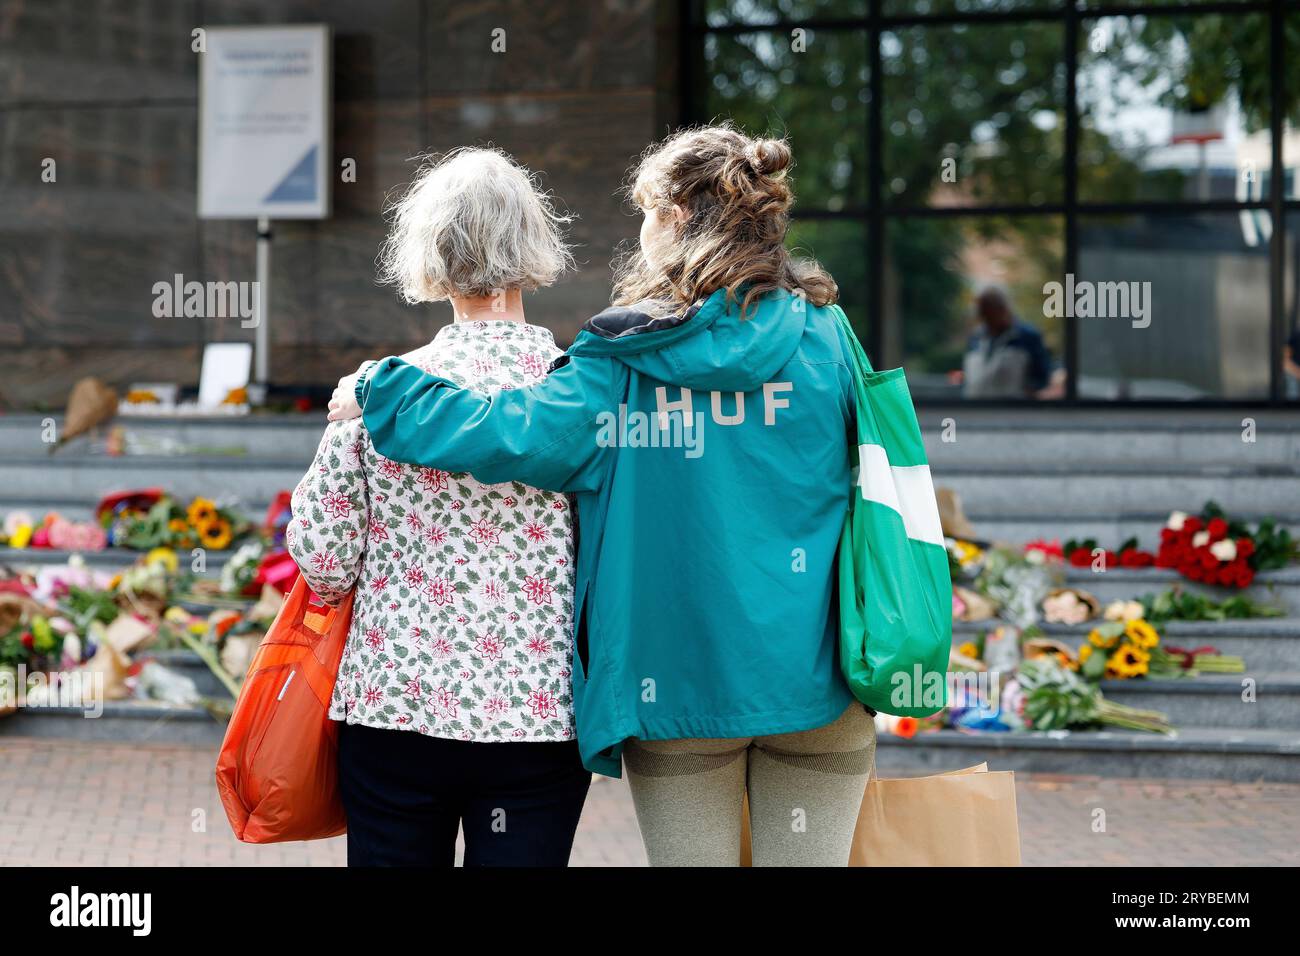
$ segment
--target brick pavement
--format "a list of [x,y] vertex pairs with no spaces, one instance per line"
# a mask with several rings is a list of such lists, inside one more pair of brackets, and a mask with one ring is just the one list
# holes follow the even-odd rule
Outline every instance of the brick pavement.
[[[0,736],[0,865],[342,865],[344,840],[259,847],[240,845],[230,833],[212,783],[213,753],[206,748],[170,745],[99,743]],[[1300,865],[1300,784],[1230,784],[1205,781],[1133,780],[1022,774],[1017,781],[1024,859],[1029,865]],[[572,862],[582,866],[645,865],[627,786],[621,781],[595,780],[580,827]],[[1105,833],[1092,831],[1098,808],[1105,812]]]

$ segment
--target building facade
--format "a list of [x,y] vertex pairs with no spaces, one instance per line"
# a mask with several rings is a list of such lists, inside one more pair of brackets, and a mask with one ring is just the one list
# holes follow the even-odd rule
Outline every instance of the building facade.
[[196,217],[197,60],[192,31],[204,25],[325,22],[334,29],[333,168],[353,160],[356,181],[336,181],[331,219],[274,223],[271,305],[272,382],[283,385],[325,384],[371,355],[407,350],[432,336],[446,310],[406,306],[373,279],[386,195],[409,179],[419,153],[492,142],[537,171],[575,220],[578,273],[530,300],[530,314],[565,342],[608,299],[609,261],[620,241],[634,241],[639,223],[618,194],[628,167],[645,145],[677,124],[729,116],[749,130],[786,132],[795,146],[798,202],[791,244],[822,259],[840,281],[843,301],[878,366],[904,364],[921,399],[969,398],[975,303],[986,288],[1002,289],[1018,320],[1042,341],[1054,386],[1035,392],[1039,401],[1287,404],[1300,396],[1296,356],[1300,138],[1291,131],[1300,98],[1300,6],[1290,0],[1107,3],[1095,0],[560,0],[0,0],[0,347],[9,360],[0,391],[4,408],[58,404],[79,376],[195,384],[203,344],[251,338],[236,318],[154,318],[152,286],[180,275],[208,283],[254,278],[254,223]]

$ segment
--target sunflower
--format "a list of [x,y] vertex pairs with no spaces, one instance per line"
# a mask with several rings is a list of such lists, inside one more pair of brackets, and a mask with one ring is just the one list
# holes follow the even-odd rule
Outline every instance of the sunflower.
[[203,546],[216,550],[222,550],[229,546],[232,538],[232,531],[230,523],[224,518],[218,517],[198,526],[199,540]]
[[1111,676],[1112,669],[1116,677],[1123,678],[1137,677],[1147,674],[1151,654],[1140,648],[1133,646],[1125,646],[1118,649],[1107,661],[1107,675]]
[[1118,639],[1118,635],[1113,635],[1109,636],[1102,633],[1101,630],[1095,628],[1088,634],[1088,640],[1095,646],[1102,649],[1108,649],[1114,647]]
[[148,566],[158,563],[164,566],[169,573],[176,573],[178,566],[178,558],[175,551],[166,547],[156,547],[147,553],[144,564]]
[[184,535],[189,531],[190,525],[184,518],[171,518],[168,523],[168,530],[174,535]]
[[1159,644],[1159,636],[1156,630],[1143,619],[1134,619],[1127,622],[1124,632],[1129,641],[1139,648],[1145,650],[1153,648]]
[[974,642],[967,641],[961,644],[957,649],[959,654],[972,659],[979,660],[979,650],[977,646]]
[[978,546],[970,542],[958,539],[954,542],[954,546],[957,553],[957,559],[960,566],[965,568],[982,558],[984,553]]
[[189,524],[201,530],[206,525],[212,522],[219,517],[214,502],[206,498],[196,497],[187,508],[187,517]]

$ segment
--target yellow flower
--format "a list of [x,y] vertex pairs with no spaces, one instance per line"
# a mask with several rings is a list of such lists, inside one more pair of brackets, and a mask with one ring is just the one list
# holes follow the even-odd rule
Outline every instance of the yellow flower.
[[966,657],[973,659],[978,659],[979,653],[977,645],[973,642],[968,641],[961,644],[958,648],[958,653]]
[[232,530],[229,522],[220,517],[199,526],[199,537],[202,544],[206,547],[218,550],[228,547],[232,538]]
[[1137,647],[1143,649],[1153,648],[1159,644],[1159,636],[1156,630],[1144,620],[1140,619],[1129,620],[1125,627],[1125,636]]
[[1147,673],[1150,657],[1149,653],[1134,646],[1124,646],[1115,651],[1108,660],[1107,673],[1108,677],[1113,670],[1115,677],[1126,678],[1141,676]]
[[211,522],[218,517],[215,505],[211,500],[199,497],[191,502],[187,511],[187,516],[189,524],[197,528]]
[[183,534],[189,530],[189,524],[185,519],[179,518],[174,518],[169,521],[168,525],[169,531],[175,534]]
[[175,573],[178,568],[178,558],[174,550],[164,547],[157,547],[148,552],[145,559],[146,566],[158,563],[162,564],[169,573]]
[[1078,649],[1077,656],[1080,664],[1086,663],[1090,658],[1094,648],[1091,643],[1083,643]]
[[1093,629],[1088,636],[1088,640],[1097,647],[1103,649],[1108,649],[1115,646],[1119,636],[1104,636],[1099,629]]
[[962,540],[956,540],[954,544],[957,551],[957,556],[959,564],[963,568],[976,561],[982,558],[984,552],[977,546],[970,542]]

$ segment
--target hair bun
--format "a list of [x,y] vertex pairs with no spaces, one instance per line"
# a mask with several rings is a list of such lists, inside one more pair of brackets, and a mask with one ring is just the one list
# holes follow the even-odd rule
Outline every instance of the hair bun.
[[791,149],[783,139],[757,139],[750,142],[746,148],[746,159],[756,173],[767,176],[778,174],[789,167],[792,157]]

